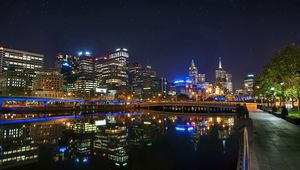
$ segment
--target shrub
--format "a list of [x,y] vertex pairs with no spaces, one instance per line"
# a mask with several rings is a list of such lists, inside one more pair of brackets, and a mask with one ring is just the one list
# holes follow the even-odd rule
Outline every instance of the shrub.
[[277,107],[275,106],[272,107],[272,111],[273,113],[277,112]]
[[288,111],[286,107],[283,107],[282,106],[281,111],[282,116],[287,116],[288,115]]

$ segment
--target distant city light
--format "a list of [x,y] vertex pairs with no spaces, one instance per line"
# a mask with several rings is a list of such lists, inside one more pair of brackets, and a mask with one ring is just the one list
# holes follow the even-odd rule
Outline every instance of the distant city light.
[[129,51],[125,48],[123,48],[124,51]]
[[95,123],[96,126],[105,126],[106,124],[106,119],[102,120],[96,120]]
[[63,148],[59,148],[59,152],[62,153],[64,153],[66,151],[66,147],[61,147]]
[[185,131],[185,128],[183,127],[176,127],[174,128],[178,131]]
[[84,52],[79,52],[78,54],[80,57],[83,53]]
[[86,51],[85,54],[86,55],[88,56],[92,54],[88,51]]
[[86,157],[83,158],[83,163],[84,163],[88,162],[88,158]]
[[151,122],[144,121],[144,124],[147,125],[151,125]]
[[178,80],[174,81],[174,84],[182,83],[186,82],[183,80]]
[[248,77],[254,77],[254,74],[248,74]]
[[65,62],[62,64],[62,66],[67,67],[71,66],[70,65],[69,63]]
[[116,51],[120,51],[122,49],[118,48],[117,47]]
[[187,83],[192,83],[192,81],[190,80],[177,80],[173,82],[175,83],[174,84]]
[[193,131],[194,129],[194,127],[188,127],[187,131],[188,130],[189,131]]

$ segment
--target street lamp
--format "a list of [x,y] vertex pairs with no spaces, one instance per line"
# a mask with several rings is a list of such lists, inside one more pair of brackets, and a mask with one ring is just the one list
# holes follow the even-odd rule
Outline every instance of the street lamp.
[[274,106],[276,107],[275,98],[275,93],[274,95],[275,91],[274,93],[275,89],[275,87],[271,87],[270,89],[273,93],[272,92],[273,102],[273,106],[271,107],[275,107]]
[[282,101],[283,103],[284,108],[285,107],[285,103],[284,92],[283,88],[284,86],[284,82],[281,82],[280,85],[281,89],[280,102],[280,108],[282,105]]

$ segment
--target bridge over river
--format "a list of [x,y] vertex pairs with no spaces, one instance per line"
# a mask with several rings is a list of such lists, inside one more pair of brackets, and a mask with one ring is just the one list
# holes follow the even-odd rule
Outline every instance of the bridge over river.
[[256,103],[251,103],[231,102],[209,102],[203,101],[205,102],[164,102],[140,103],[139,108],[143,109],[160,111],[171,112],[192,113],[235,113],[238,105],[245,105],[249,111],[255,110],[258,108],[257,107]]

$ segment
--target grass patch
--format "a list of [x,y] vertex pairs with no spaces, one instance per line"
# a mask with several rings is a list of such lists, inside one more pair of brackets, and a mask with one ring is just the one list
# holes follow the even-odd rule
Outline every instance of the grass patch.
[[300,118],[300,114],[299,114],[297,109],[293,109],[289,114],[289,116],[293,117]]

